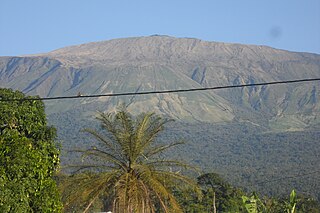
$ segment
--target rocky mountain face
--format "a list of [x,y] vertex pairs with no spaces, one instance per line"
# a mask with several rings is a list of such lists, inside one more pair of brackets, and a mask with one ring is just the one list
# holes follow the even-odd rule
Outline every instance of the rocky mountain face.
[[[43,54],[19,57],[0,57],[0,86],[18,89],[28,94],[44,97],[84,94],[98,94],[132,92],[210,87],[308,78],[316,78],[320,76],[320,56],[316,54],[290,52],[263,46],[233,44],[210,42],[189,38],[176,38],[165,36],[151,36],[145,37],[118,39],[67,47]],[[92,111],[100,110],[111,111],[121,102],[126,103],[132,112],[152,111],[172,117],[178,120],[215,123],[236,121],[249,123],[277,130],[291,130],[302,129],[319,123],[320,97],[320,85],[319,82],[305,83],[218,90],[210,91],[119,97],[103,97],[99,98],[63,101],[46,101],[48,113],[63,113],[68,111],[81,110],[87,115]]]

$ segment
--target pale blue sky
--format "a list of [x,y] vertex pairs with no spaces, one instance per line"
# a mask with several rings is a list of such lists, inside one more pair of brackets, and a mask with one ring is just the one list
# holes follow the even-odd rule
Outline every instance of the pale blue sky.
[[31,54],[45,52],[66,46],[95,41],[107,40],[115,38],[146,36],[154,34],[160,34],[178,37],[191,37],[209,41],[216,41],[234,43],[266,45],[282,49],[294,51],[320,53],[320,0],[191,0],[77,0],[0,0],[0,56]]

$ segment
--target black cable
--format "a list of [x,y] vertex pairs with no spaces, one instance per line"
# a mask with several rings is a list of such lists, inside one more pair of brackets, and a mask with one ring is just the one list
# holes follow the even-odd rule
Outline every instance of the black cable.
[[312,79],[301,79],[295,80],[277,81],[273,82],[257,83],[249,84],[235,85],[221,86],[211,87],[199,88],[185,89],[169,90],[157,91],[135,92],[107,94],[85,95],[67,96],[45,97],[41,98],[42,97],[37,97],[18,99],[1,99],[1,97],[0,96],[0,101],[17,101],[38,100],[39,100],[45,101],[50,100],[73,99],[86,98],[109,97],[124,96],[138,95],[159,94],[177,93],[186,92],[200,91],[211,90],[227,89],[234,88],[248,87],[257,86],[271,85],[282,84],[305,82],[320,81],[320,78],[314,78]]
[[[108,97],[125,96],[137,95],[160,94],[176,93],[187,92],[199,91],[224,89],[237,88],[257,86],[284,84],[304,82],[320,81],[320,78],[314,78],[312,79],[304,79],[292,80],[280,81],[260,83],[246,84],[238,85],[218,86],[214,87],[196,88],[189,89],[169,90],[157,91],[135,92],[120,93],[110,94],[84,95],[70,96],[43,97],[44,98],[38,97],[18,99],[2,99],[2,97],[0,97],[0,101],[8,102],[13,101],[27,101],[40,100],[44,101],[49,100],[74,99],[85,98]],[[271,180],[267,180],[262,182],[253,183],[250,185],[259,185],[273,182],[282,181],[282,180],[296,178],[318,173],[320,172],[320,170],[311,172],[299,175],[280,178]]]

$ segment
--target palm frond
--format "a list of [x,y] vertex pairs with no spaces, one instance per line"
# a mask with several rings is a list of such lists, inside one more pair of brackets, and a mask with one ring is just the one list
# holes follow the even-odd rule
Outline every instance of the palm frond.
[[117,178],[119,171],[116,170],[112,172],[106,173],[96,174],[88,173],[84,173],[71,176],[60,184],[60,188],[63,192],[63,199],[65,204],[65,208],[69,207],[69,206],[79,202],[79,201],[83,201],[87,200],[89,203],[93,198],[99,194],[109,191],[105,189],[112,187],[112,182]]
[[174,142],[170,144],[157,146],[158,147],[153,147],[152,149],[148,150],[146,150],[146,153],[144,155],[148,158],[152,156],[160,153],[172,147],[183,144],[185,143],[182,141],[177,141],[179,142]]
[[82,131],[90,134],[95,137],[98,141],[103,143],[103,145],[107,147],[104,147],[108,149],[111,151],[116,153],[120,155],[119,151],[116,147],[116,143],[115,145],[114,143],[111,139],[104,135],[102,135],[96,132],[95,130],[86,128],[87,129],[82,130]]
[[153,167],[159,168],[166,167],[164,168],[169,168],[174,167],[186,169],[192,170],[198,172],[199,172],[199,169],[196,167],[186,163],[181,162],[183,161],[173,160],[153,160],[155,161],[150,161],[146,162],[146,165],[155,166]]
[[61,167],[61,169],[66,170],[64,169],[71,170],[72,170],[72,173],[78,173],[82,171],[88,171],[86,170],[93,171],[97,171],[97,169],[100,170],[107,171],[111,171],[117,169],[118,169],[118,167],[111,165],[106,165],[88,164],[82,164],[80,165],[69,165]]
[[123,169],[126,170],[127,167],[125,159],[120,159],[113,155],[109,153],[99,149],[89,149],[87,150],[78,150],[78,152],[82,153],[82,158],[84,158],[87,156],[95,156],[102,159],[103,160],[107,160],[105,161],[109,162],[113,163],[117,165]]

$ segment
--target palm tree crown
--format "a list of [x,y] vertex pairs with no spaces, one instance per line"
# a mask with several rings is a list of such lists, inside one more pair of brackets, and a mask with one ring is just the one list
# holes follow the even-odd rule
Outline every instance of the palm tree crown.
[[72,178],[63,185],[64,189],[72,188],[66,196],[66,205],[73,202],[77,198],[83,198],[87,200],[86,208],[86,212],[97,197],[104,195],[109,198],[111,197],[113,212],[140,213],[154,212],[158,209],[162,209],[163,212],[182,212],[182,211],[172,192],[172,189],[182,183],[190,185],[196,189],[196,184],[190,179],[175,171],[174,170],[180,167],[189,167],[179,161],[174,160],[160,159],[159,154],[171,147],[181,144],[183,142],[175,142],[167,144],[155,144],[155,139],[164,128],[164,126],[169,120],[161,118],[153,113],[144,113],[134,117],[124,109],[116,113],[112,114],[100,113],[97,119],[101,122],[104,134],[91,129],[85,130],[98,140],[100,146],[83,151],[83,157],[89,157],[91,163],[85,165],[81,165],[79,170],[89,169],[95,173],[83,173]]

